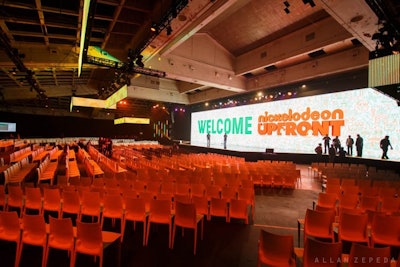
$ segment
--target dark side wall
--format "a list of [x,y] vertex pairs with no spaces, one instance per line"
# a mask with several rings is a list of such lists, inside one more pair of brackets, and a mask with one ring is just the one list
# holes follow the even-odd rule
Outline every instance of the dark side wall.
[[[16,123],[17,133],[0,133],[0,138],[10,138],[11,134],[16,137],[18,133],[21,138],[35,138],[90,137],[94,137],[129,138],[133,138],[137,140],[154,140],[153,129],[153,122],[149,125],[123,124],[115,126],[113,120],[107,120],[89,119],[74,117],[65,117],[47,116],[27,114],[12,113],[0,112],[0,122],[9,122]],[[170,129],[173,134],[173,139],[178,139],[189,140],[190,136],[190,118],[189,114],[175,116],[174,121]]]

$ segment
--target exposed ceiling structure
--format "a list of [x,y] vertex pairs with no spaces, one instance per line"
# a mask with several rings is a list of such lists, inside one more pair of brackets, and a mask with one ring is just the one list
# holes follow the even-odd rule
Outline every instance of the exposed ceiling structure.
[[[191,0],[187,1],[171,0],[96,0],[93,15],[89,21],[89,46],[98,46],[123,62],[127,62],[129,50],[142,55],[145,68],[165,72],[165,77],[156,77],[132,72],[124,73],[125,80],[120,82],[121,70],[90,64],[83,64],[82,73],[78,78],[78,60],[83,14],[84,0],[4,0],[0,5],[0,28],[2,48],[0,52],[0,111],[76,116],[111,119],[123,116],[145,117],[155,103],[189,105],[221,98],[327,76],[367,68],[370,51],[376,50],[377,40],[372,38],[384,26],[390,28],[390,34],[398,37],[400,26],[400,3],[395,0],[286,0]],[[128,97],[123,105],[118,104],[116,110],[85,108],[70,110],[70,96],[100,98],[103,92],[110,94],[124,82],[128,83]],[[155,33],[149,29],[156,24],[157,28]],[[18,66],[18,62],[26,68]]]

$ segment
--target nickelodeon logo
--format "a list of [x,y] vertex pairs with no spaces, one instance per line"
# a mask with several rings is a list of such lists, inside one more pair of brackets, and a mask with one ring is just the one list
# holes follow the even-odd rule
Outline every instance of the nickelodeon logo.
[[270,135],[274,134],[279,135],[296,136],[294,135],[306,136],[310,134],[315,135],[313,136],[330,134],[334,136],[341,136],[341,127],[345,125],[344,118],[344,112],[340,109],[336,109],[332,111],[327,110],[319,111],[311,111],[310,107],[307,107],[305,111],[301,113],[299,112],[294,112],[290,108],[287,113],[277,114],[271,114],[265,111],[265,114],[258,117],[258,133],[261,135]]

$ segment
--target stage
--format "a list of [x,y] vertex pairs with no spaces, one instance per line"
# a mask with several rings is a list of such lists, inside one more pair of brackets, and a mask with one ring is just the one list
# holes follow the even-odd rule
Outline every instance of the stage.
[[[209,147],[193,145],[187,142],[179,142],[180,150],[184,152],[201,153],[213,153],[238,157],[242,157],[247,161],[268,160],[275,161],[291,161],[297,164],[310,164],[314,162],[330,162],[327,154],[320,155],[309,153],[281,153],[273,151],[273,149],[266,149],[262,151],[258,148],[253,151],[248,151],[252,148],[231,145],[224,149],[223,145],[211,146]],[[335,163],[362,164],[369,166],[382,170],[394,170],[400,173],[400,161],[385,160],[351,156],[347,156],[344,158],[335,157]]]

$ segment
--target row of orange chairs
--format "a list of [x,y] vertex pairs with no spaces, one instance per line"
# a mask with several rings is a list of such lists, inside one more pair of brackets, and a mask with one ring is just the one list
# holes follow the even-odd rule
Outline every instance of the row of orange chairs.
[[[338,237],[340,241],[344,240],[352,242],[358,242],[365,243],[372,247],[376,245],[381,245],[397,247],[400,246],[400,216],[379,214],[375,214],[372,219],[370,224],[368,224],[368,214],[358,214],[345,211],[340,215],[340,219],[338,223]],[[335,241],[334,231],[335,219],[335,211],[322,211],[307,209],[304,221],[304,242],[308,236],[309,237],[328,239],[332,242]]]
[[[16,211],[0,211],[0,227],[3,231],[0,231],[0,240],[16,243],[16,254],[14,267],[18,267],[22,257],[24,245],[38,246],[42,247],[42,267],[47,265],[50,249],[67,250],[70,257],[70,267],[74,267],[78,253],[91,255],[99,258],[99,266],[102,267],[103,263],[103,235],[100,223],[87,223],[79,221],[76,222],[76,231],[74,230],[71,218],[59,218],[49,217],[49,223],[47,226],[43,215],[39,214],[34,215],[26,214],[21,221]],[[119,238],[116,234],[112,238]]]
[[369,196],[347,193],[342,195],[340,194],[338,195],[334,193],[326,193],[320,192],[317,200],[314,204],[316,208],[321,210],[326,209],[336,209],[337,214],[341,208],[350,209],[358,209],[362,212],[371,211],[377,211],[382,212],[388,214],[395,214],[400,213],[400,198],[394,195],[388,194],[382,197],[376,196]]
[[263,264],[267,266],[301,266],[305,267],[342,266],[354,267],[357,266],[364,266],[377,267],[382,266],[386,267],[395,266],[400,267],[400,254],[396,264],[392,259],[390,247],[386,246],[382,247],[370,247],[356,243],[352,243],[349,255],[342,253],[343,246],[342,242],[335,242],[331,243],[325,242],[311,238],[307,238],[305,244],[304,248],[294,248],[293,241],[293,235],[277,234],[261,229],[260,233],[258,251],[258,265],[259,267]]

